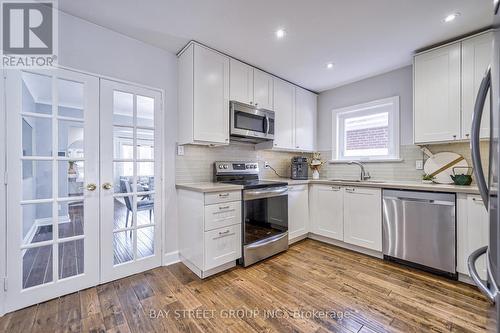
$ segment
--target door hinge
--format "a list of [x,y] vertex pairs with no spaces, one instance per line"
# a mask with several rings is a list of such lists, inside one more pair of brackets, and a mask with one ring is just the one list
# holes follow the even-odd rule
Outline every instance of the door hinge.
[[4,291],[7,291],[8,289],[8,279],[6,278],[4,278]]

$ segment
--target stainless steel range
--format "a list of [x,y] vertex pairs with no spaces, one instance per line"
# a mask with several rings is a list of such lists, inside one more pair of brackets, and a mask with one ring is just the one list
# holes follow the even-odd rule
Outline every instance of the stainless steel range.
[[243,255],[240,263],[245,267],[283,251],[287,250],[288,246],[288,187],[286,182],[259,181],[259,167],[257,162],[239,161],[220,161],[214,163],[214,181],[219,182],[242,185],[243,189],[242,194],[242,224]]

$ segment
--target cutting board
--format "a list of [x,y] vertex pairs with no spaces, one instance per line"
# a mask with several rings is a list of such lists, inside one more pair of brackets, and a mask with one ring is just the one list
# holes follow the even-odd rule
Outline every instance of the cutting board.
[[[443,152],[434,154],[425,161],[424,168],[424,172],[427,174],[431,174],[449,163],[461,157],[459,154],[451,152]],[[434,182],[442,184],[453,184],[453,180],[451,179],[452,171],[453,167],[468,167],[468,162],[464,159],[453,165],[449,167],[438,174],[434,177]]]

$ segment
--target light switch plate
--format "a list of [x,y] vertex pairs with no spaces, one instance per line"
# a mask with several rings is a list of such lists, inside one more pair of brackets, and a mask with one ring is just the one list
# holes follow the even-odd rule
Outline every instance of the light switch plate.
[[416,160],[416,162],[415,166],[417,170],[422,170],[423,168],[423,160]]
[[184,154],[184,146],[180,145],[178,145],[177,148],[177,155],[179,156],[183,156]]

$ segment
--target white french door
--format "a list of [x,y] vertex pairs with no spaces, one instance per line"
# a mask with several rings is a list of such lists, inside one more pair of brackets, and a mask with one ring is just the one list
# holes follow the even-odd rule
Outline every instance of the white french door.
[[161,141],[161,92],[108,80],[101,80],[100,101],[101,114],[100,129],[101,144],[100,161],[100,170],[102,186],[101,199],[101,281],[106,282],[159,266],[161,262],[161,193],[162,148]]
[[99,192],[97,188],[99,181],[98,157],[99,143],[99,99],[99,78],[60,69],[48,71],[20,71],[8,70],[6,79],[8,204],[7,209],[7,269],[8,283],[6,309],[10,311],[94,285],[99,282],[98,261]]
[[52,69],[33,71],[7,71],[6,86],[7,141],[7,274],[6,311],[11,311],[112,280],[153,268],[161,264],[162,137],[161,92],[154,90],[116,82],[68,70]]

